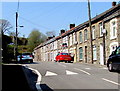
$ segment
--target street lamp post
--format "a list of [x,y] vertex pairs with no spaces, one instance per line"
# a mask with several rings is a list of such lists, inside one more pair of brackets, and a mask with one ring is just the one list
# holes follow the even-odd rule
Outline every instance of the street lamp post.
[[106,65],[106,59],[105,46],[105,39],[106,29],[104,29],[102,30],[103,34],[103,53],[104,65]]

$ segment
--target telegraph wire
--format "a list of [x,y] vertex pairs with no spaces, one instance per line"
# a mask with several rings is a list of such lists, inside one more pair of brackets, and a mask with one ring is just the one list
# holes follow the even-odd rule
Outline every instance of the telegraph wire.
[[[51,30],[51,28],[46,27],[42,25],[37,24],[31,21],[20,16],[19,16],[21,19],[25,21],[30,23],[39,27],[41,27],[48,30]],[[53,29],[52,28],[52,30],[53,30]]]

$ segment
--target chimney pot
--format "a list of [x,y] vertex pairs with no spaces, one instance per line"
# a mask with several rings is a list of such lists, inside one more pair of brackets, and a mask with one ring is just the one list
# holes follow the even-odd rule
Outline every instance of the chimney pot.
[[63,29],[61,30],[60,31],[61,34],[65,33],[65,30]]
[[75,24],[70,24],[70,29],[76,26],[75,25]]
[[113,8],[115,5],[116,7],[116,2],[114,0],[112,3]]

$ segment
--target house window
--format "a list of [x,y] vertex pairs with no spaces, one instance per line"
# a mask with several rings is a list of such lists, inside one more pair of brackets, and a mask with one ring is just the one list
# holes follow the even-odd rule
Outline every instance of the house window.
[[70,47],[72,45],[73,41],[72,34],[70,36]]
[[92,29],[92,39],[95,39],[96,37],[95,30],[95,26],[93,26]]
[[79,56],[80,58],[78,59],[82,60],[83,58],[83,48],[81,46],[79,49]]
[[77,41],[77,33],[75,31],[75,41]]
[[74,31],[73,36],[73,43],[77,42],[76,41],[76,33]]
[[120,47],[116,50],[116,54],[120,54]]
[[100,37],[103,36],[103,31],[102,33],[103,29],[103,23],[101,23],[103,22],[99,23],[100,35]]
[[95,44],[93,47],[93,60],[97,60],[97,50]]
[[87,41],[87,29],[85,29],[84,32],[84,41]]
[[82,40],[82,32],[80,32],[79,34],[80,38],[79,36],[80,40],[79,38],[81,44]]
[[117,38],[117,19],[114,19],[110,21],[110,39],[111,39]]
[[117,49],[118,43],[119,42],[112,42],[110,45],[110,55],[114,50],[115,52],[116,47]]
[[62,43],[62,47],[65,48],[67,47],[67,43]]

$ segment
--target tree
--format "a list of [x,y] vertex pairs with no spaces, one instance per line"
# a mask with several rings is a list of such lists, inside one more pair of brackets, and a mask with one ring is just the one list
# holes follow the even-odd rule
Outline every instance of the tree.
[[[13,50],[13,47],[10,47],[9,44],[12,42],[11,39],[9,36],[5,35],[6,30],[8,33],[9,31],[12,28],[12,26],[9,21],[3,19],[0,19],[0,32],[1,34],[0,34],[0,39],[3,39],[1,41],[2,42],[2,45],[0,46],[2,48],[2,60],[3,60],[3,62],[7,62],[11,60],[12,56],[9,55],[12,55],[11,51],[10,50]],[[10,49],[10,50],[9,49]]]
[[40,43],[44,42],[47,38],[45,35],[40,32],[38,31],[40,30],[35,29],[33,30],[32,31],[29,35],[28,38],[28,47],[30,52],[33,52],[34,48],[40,44]]
[[9,31],[12,27],[12,26],[9,21],[2,19],[0,19],[0,29],[3,36],[5,32],[8,31],[9,33]]
[[[10,43],[12,43],[12,40],[10,36],[4,35],[2,37],[2,50],[3,48],[2,54],[3,60],[2,58],[3,62],[8,62],[12,59],[14,54],[13,53],[13,46],[11,45],[10,47]],[[11,52],[11,50],[12,50],[12,51]],[[11,55],[13,56],[10,56]]]
[[16,33],[14,32],[9,32],[8,35],[11,36],[16,36]]

